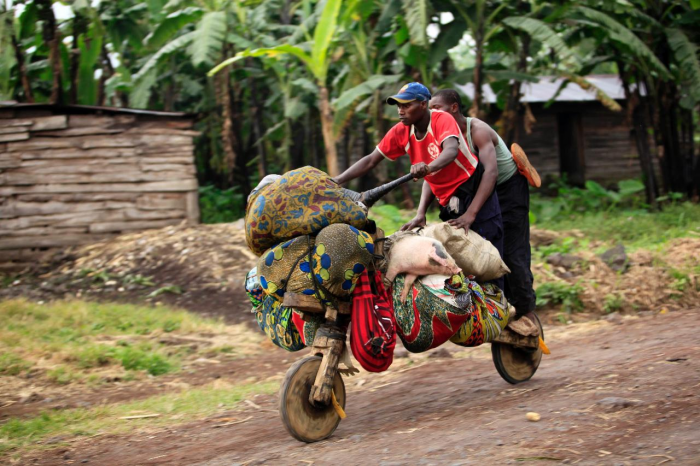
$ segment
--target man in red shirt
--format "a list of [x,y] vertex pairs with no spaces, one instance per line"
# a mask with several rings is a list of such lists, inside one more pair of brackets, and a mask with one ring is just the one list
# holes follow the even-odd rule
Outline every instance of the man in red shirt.
[[[403,86],[398,94],[387,98],[387,104],[397,105],[400,123],[391,128],[374,151],[357,162],[334,179],[340,185],[366,174],[385,158],[393,161],[405,154],[409,155],[411,162],[411,173],[415,179],[425,178],[421,199],[416,216],[412,222],[424,217],[427,209],[433,199],[437,198],[441,208],[440,218],[455,227],[474,230],[493,243],[502,255],[503,247],[503,228],[499,203],[494,189],[495,175],[490,183],[481,183],[484,173],[484,168],[475,155],[469,151],[467,144],[454,118],[448,113],[430,110],[428,106],[431,96],[429,91],[423,84],[413,82]],[[503,278],[494,282],[503,289]]]

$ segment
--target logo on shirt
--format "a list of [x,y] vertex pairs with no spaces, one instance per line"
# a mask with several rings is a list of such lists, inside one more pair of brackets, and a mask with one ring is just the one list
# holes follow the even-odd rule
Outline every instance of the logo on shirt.
[[435,160],[438,156],[440,152],[439,148],[435,143],[431,142],[428,146],[427,150],[430,155],[431,159]]

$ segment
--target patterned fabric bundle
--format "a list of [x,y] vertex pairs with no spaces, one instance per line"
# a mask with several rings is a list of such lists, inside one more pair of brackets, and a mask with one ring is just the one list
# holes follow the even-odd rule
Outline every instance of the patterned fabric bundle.
[[253,192],[248,200],[245,222],[247,245],[257,256],[277,244],[299,236],[314,234],[330,224],[344,223],[362,229],[367,221],[366,211],[355,202],[325,173],[313,167],[308,166],[288,172],[270,183]]
[[281,302],[286,291],[313,296],[329,305],[334,298],[347,299],[351,294],[359,277],[369,264],[373,257],[374,246],[370,235],[349,225],[341,224],[333,224],[320,231],[315,239],[305,236],[284,242],[265,252],[258,261],[258,268],[261,286],[266,294],[272,296]]
[[265,295],[261,286],[259,278],[257,274],[257,267],[252,268],[246,276],[245,283],[245,287],[246,293],[253,307],[256,308],[261,305]]
[[462,346],[477,346],[494,340],[507,325],[509,317],[509,306],[500,289],[491,284],[481,286],[474,281],[466,278],[461,273],[450,277],[442,275],[430,275],[422,277],[413,284],[406,300],[403,303],[399,297],[404,284],[404,275],[397,275],[393,285],[393,299],[398,333],[408,351],[415,352],[422,352],[440,345],[449,340]]
[[383,285],[381,273],[377,270],[372,277],[365,271],[360,277],[353,296],[350,343],[352,354],[364,369],[370,372],[381,372],[387,370],[393,361],[393,355],[396,342],[396,325],[392,301]]
[[445,279],[450,278],[444,275],[430,275],[422,277],[414,282],[405,301],[401,302],[401,292],[404,286],[405,274],[398,274],[394,280],[392,293],[398,334],[407,350],[416,353],[423,352],[441,345],[451,338],[471,316],[472,307],[462,308],[456,305],[455,297],[444,289]]
[[480,285],[468,279],[465,284],[469,288],[473,303],[473,311],[470,319],[465,322],[450,340],[456,344],[469,347],[476,346],[492,341],[499,336],[501,332],[507,325],[513,309],[506,300],[502,291],[496,286],[490,283]]
[[283,306],[271,296],[268,296],[263,299],[262,304],[255,309],[256,313],[256,319],[261,329],[270,339],[274,344],[288,351],[298,351],[306,347],[302,339],[297,328],[292,319],[293,310],[290,308]]
[[303,343],[307,346],[312,346],[315,338],[316,332],[325,319],[324,315],[320,313],[314,314],[306,313],[304,318],[301,313],[294,311],[292,315],[292,319]]

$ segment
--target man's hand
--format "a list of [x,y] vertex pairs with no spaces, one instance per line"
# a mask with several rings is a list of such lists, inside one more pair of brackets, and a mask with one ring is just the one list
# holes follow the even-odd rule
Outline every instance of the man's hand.
[[456,219],[452,219],[447,221],[447,223],[455,228],[464,228],[466,234],[473,223],[475,219],[475,215],[467,211],[461,216]]
[[410,172],[413,177],[414,181],[424,177],[431,173],[431,170],[429,166],[423,162],[420,162],[411,166]]
[[426,219],[425,215],[417,214],[412,220],[405,224],[400,228],[400,231],[412,230],[413,228],[426,226]]

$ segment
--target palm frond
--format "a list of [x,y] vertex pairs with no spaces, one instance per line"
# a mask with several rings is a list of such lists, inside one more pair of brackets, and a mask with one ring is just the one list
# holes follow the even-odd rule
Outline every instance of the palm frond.
[[562,85],[555,95],[558,95],[566,85],[566,80],[567,80],[576,84],[583,89],[587,91],[592,91],[595,93],[596,99],[602,103],[607,108],[618,113],[622,109],[620,105],[606,93],[589,81],[584,78],[586,77],[571,73],[560,73],[566,79],[562,84]]
[[427,28],[430,16],[430,5],[429,0],[404,0],[403,4],[405,19],[409,29],[410,35],[410,42],[415,45],[420,46],[428,46]]
[[159,23],[154,31],[149,34],[145,39],[146,45],[154,48],[161,47],[185,26],[192,23],[201,18],[204,13],[200,8],[189,7],[182,10],[179,10],[170,14]]
[[137,82],[144,78],[146,74],[156,67],[160,59],[172,53],[182,49],[190,43],[191,43],[197,33],[193,31],[178,37],[162,47],[159,51],[152,55],[133,77],[133,81]]
[[573,52],[559,35],[546,23],[537,19],[519,16],[513,16],[503,20],[504,23],[511,28],[521,30],[525,32],[533,38],[551,48],[554,52],[561,60],[565,60],[573,56]]
[[629,29],[607,14],[587,7],[580,6],[573,9],[572,11],[581,15],[587,19],[594,22],[606,29],[611,39],[621,44],[634,54],[638,58],[643,60],[660,74],[663,78],[670,78],[670,74],[668,70],[655,55],[653,51],[636,35]]
[[675,60],[682,73],[682,77],[683,81],[688,83],[692,95],[695,100],[700,100],[700,63],[698,59],[698,47],[692,43],[682,30],[675,28],[668,28],[665,30],[669,45],[673,51]]
[[153,66],[143,75],[137,80],[135,80],[129,98],[129,106],[133,108],[147,108],[151,93],[151,88],[155,85],[157,76],[156,70]]
[[326,58],[330,44],[335,34],[338,22],[338,17],[342,0],[326,0],[325,6],[314,31],[314,41],[311,53],[312,61],[319,69],[319,76],[316,77],[321,81],[325,81],[325,71],[327,68]]
[[192,59],[192,63],[197,66],[203,63],[212,64],[218,59],[218,53],[221,49],[226,35],[226,12],[222,11],[215,11],[213,12],[207,12],[200,20],[197,25],[194,36],[188,51]]

